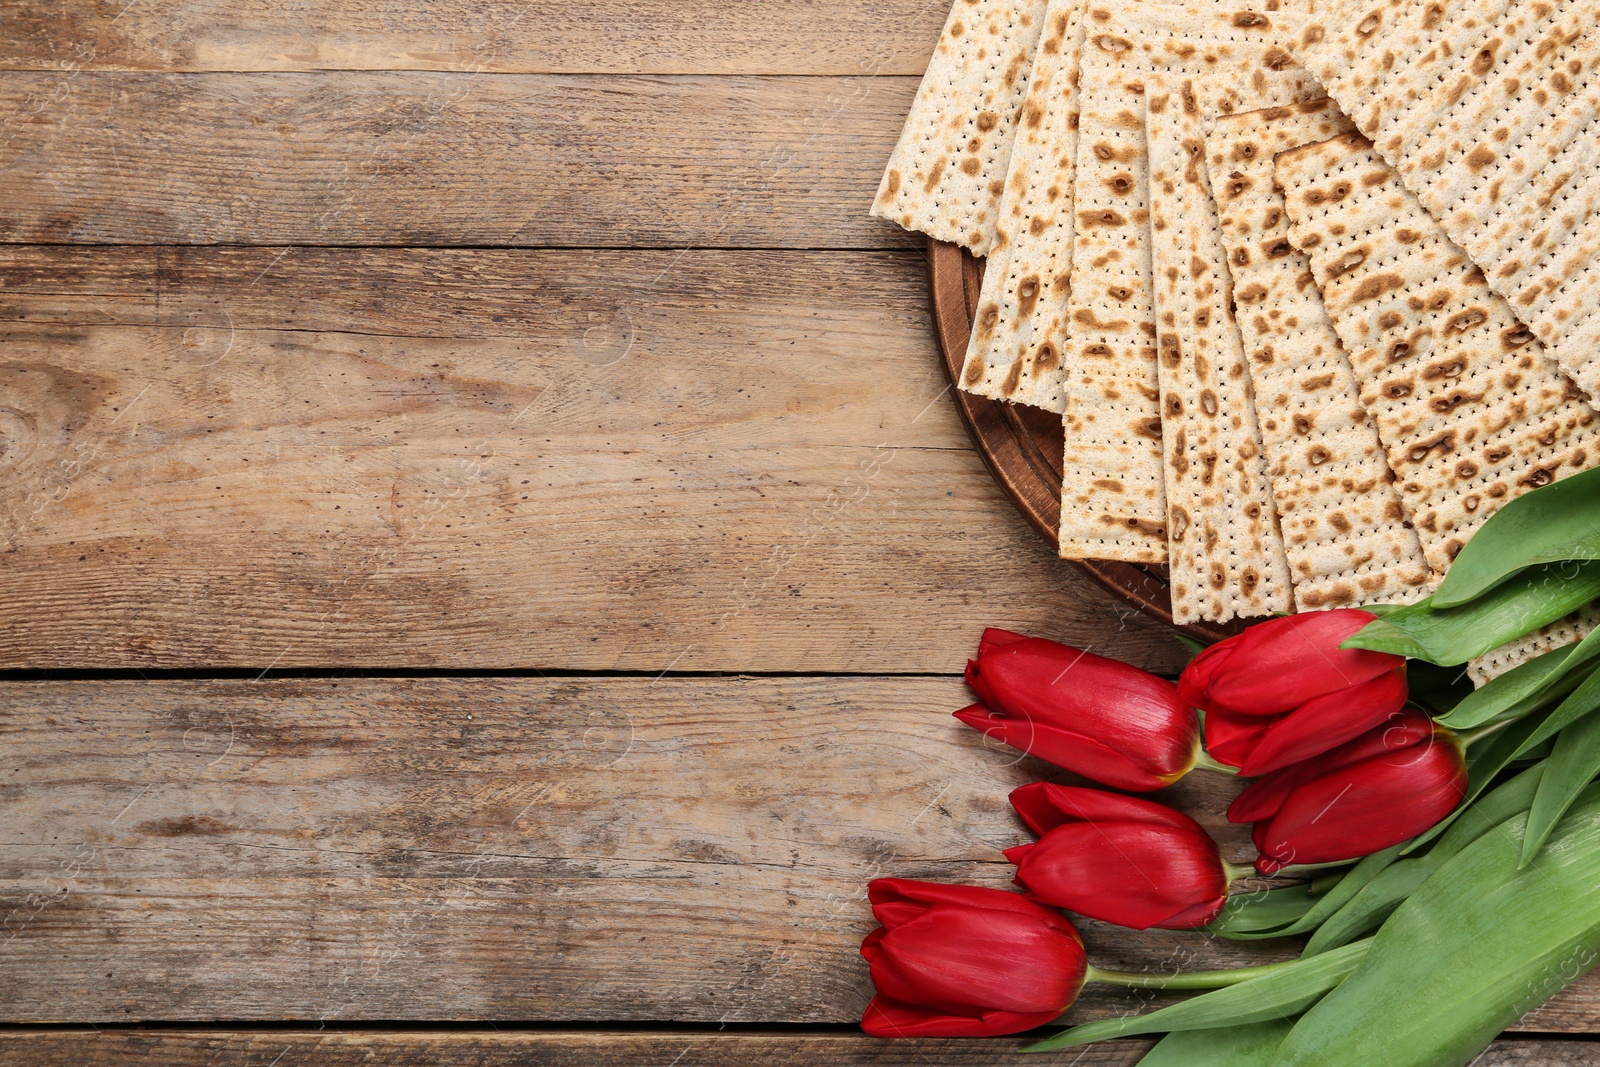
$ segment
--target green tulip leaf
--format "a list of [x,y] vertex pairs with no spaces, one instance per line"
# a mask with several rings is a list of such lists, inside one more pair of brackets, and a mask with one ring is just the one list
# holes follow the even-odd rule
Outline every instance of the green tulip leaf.
[[1544,741],[1553,737],[1571,725],[1600,708],[1600,669],[1588,675],[1559,705],[1547,714],[1530,716],[1521,722],[1535,721],[1536,725],[1517,751],[1517,755],[1523,755]]
[[[1469,747],[1466,759],[1469,781],[1468,791],[1461,804],[1448,816],[1433,827],[1403,846],[1403,854],[1412,854],[1453,828],[1455,822],[1476,809],[1479,800],[1514,762],[1525,756],[1534,745],[1530,740],[1552,713],[1553,709],[1545,708],[1516,721]],[[1524,811],[1531,804],[1532,790],[1517,811]]]
[[1331,917],[1339,913],[1364,891],[1367,886],[1380,877],[1399,857],[1402,846],[1398,845],[1364,857],[1331,889],[1320,897],[1314,907],[1284,931],[1284,935],[1295,935],[1317,930]]
[[1080,1025],[1021,1049],[1025,1052],[1052,1051],[1110,1038],[1160,1032],[1176,1032],[1284,1019],[1299,1014],[1343,980],[1358,964],[1371,941],[1360,941],[1319,956],[1261,967],[1254,977],[1147,1014],[1100,1020]]
[[1600,790],[1590,789],[1558,825],[1547,848],[1526,868],[1519,868],[1521,834],[1526,818],[1518,814],[1503,824],[1507,832],[1484,833],[1441,866],[1393,914],[1373,938],[1355,944],[1372,946],[1359,967],[1315,1006],[1295,1026],[1279,1052],[1279,1067],[1324,1067],[1328,1064],[1382,1064],[1386,1067],[1461,1067],[1471,1061],[1498,1033],[1588,969],[1600,954],[1600,894],[1592,890],[1600,880]]
[[1445,609],[1435,606],[1433,597],[1386,613],[1343,642],[1340,648],[1376,650],[1422,660],[1441,666],[1461,664],[1549,624],[1600,597],[1600,559],[1579,563],[1552,564],[1522,571],[1483,596],[1461,606]]
[[1505,505],[1483,524],[1454,560],[1433,598],[1438,608],[1458,606],[1483,595],[1525,568],[1551,562],[1600,559],[1600,469],[1585,471],[1531,492]]
[[1591,714],[1563,729],[1557,737],[1551,755],[1545,763],[1543,773],[1531,803],[1521,853],[1521,864],[1525,866],[1532,861],[1562,817],[1600,770],[1600,715]]
[[1303,954],[1309,957],[1333,950],[1375,929],[1433,873],[1422,858],[1403,861],[1386,869],[1373,882],[1368,884],[1348,906],[1328,918],[1308,940]]
[[1424,858],[1432,862],[1435,867],[1441,866],[1483,835],[1513,817],[1526,811],[1537,791],[1544,769],[1541,764],[1530,767],[1491,790],[1472,803],[1465,804],[1458,819],[1440,837]]
[[[1591,643],[1586,639],[1578,645],[1569,645],[1554,649],[1527,661],[1491,680],[1461,701],[1447,714],[1437,719],[1441,724],[1454,729],[1470,729],[1493,722],[1517,718],[1537,705],[1558,682],[1588,661],[1589,657],[1576,655],[1581,646]],[[1595,652],[1600,655],[1600,643],[1595,643]]]
[[1311,956],[1341,946],[1377,927],[1435,871],[1477,838],[1512,817],[1527,810],[1537,790],[1542,768],[1535,766],[1484,795],[1480,801],[1462,806],[1460,815],[1425,855],[1386,865],[1380,873],[1356,891],[1340,909],[1323,918],[1307,945],[1303,954]]
[[1233,940],[1245,940],[1286,936],[1284,930],[1312,910],[1320,902],[1308,883],[1270,890],[1231,893],[1222,911],[1211,923],[1200,929],[1205,933]]
[[1356,896],[1362,888],[1398,857],[1402,846],[1393,847],[1367,856],[1346,872],[1305,884],[1267,891],[1230,896],[1222,914],[1202,931],[1232,940],[1249,940],[1293,936],[1314,930]]
[[1271,1067],[1279,1047],[1293,1025],[1289,1019],[1247,1025],[1177,1032],[1162,1039],[1139,1061],[1138,1067]]

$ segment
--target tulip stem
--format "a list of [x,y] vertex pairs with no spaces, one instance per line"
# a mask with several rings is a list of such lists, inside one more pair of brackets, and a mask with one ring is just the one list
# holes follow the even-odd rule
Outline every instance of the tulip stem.
[[1133,988],[1192,990],[1215,989],[1233,985],[1282,970],[1302,961],[1294,959],[1276,963],[1222,970],[1167,973],[1106,970],[1091,966],[1087,970],[1086,981],[1096,981]]
[[1237,768],[1218,762],[1202,749],[1198,754],[1194,765],[1195,769],[1202,769],[1230,776],[1236,776],[1240,773]]
[[1254,877],[1256,873],[1253,867],[1249,865],[1236,865],[1224,860],[1222,862],[1226,878],[1230,883],[1245,878]]
[[1514,718],[1492,723],[1467,731],[1459,731],[1455,734],[1456,740],[1463,748],[1467,747],[1506,728],[1517,720]]
[[1349,867],[1356,860],[1338,860],[1319,863],[1314,863],[1291,865],[1280,868],[1275,874],[1279,876],[1291,877],[1321,871]]

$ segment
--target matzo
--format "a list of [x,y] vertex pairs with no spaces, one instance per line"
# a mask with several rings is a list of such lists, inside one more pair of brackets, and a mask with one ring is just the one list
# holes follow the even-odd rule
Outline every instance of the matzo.
[[986,255],[991,246],[1019,108],[1044,21],[1046,0],[956,0],[881,182],[871,214]]
[[1473,660],[1468,665],[1467,673],[1477,687],[1531,659],[1552,650],[1581,640],[1600,625],[1600,609],[1590,606]]
[[1197,15],[1144,11],[1139,48],[1150,56],[1151,73],[1145,92],[1154,287],[1173,612],[1177,623],[1260,616],[1292,610],[1290,573],[1268,483],[1242,340],[1232,312],[1231,282],[1203,154],[1208,124],[1234,110],[1286,104],[1323,95],[1320,89],[1275,40],[1296,25],[1286,15],[1220,11]]
[[1599,457],[1595,412],[1473,266],[1359,133],[1279,154],[1274,173],[1285,198],[1292,242],[1308,254],[1331,320],[1357,374],[1363,402],[1374,417],[1427,560],[1441,573],[1484,519],[1510,499],[1589,466]]
[[1273,183],[1273,157],[1279,152],[1349,132],[1352,126],[1330,99],[1221,117],[1206,140],[1208,176],[1217,204],[1270,482],[1298,610],[1325,609],[1371,602],[1410,602],[1425,594],[1434,584],[1416,535],[1407,521],[1376,429],[1361,402],[1354,372],[1326,314],[1306,256],[1290,244],[1283,199]]
[[1059,345],[1060,321],[1065,314],[1073,231],[1073,190],[1078,121],[1077,79],[1086,0],[1052,0],[1045,15],[1045,31],[1031,73],[1027,95],[1021,109],[993,247],[989,255],[976,318],[962,376],[962,386],[972,393],[1062,412],[1065,406]]
[[1079,78],[1080,112],[1074,205],[1075,223],[1071,260],[1072,280],[1061,348],[1068,396],[1064,416],[1066,441],[1059,551],[1065,557],[1160,563],[1168,559],[1161,457],[1161,433],[1148,243],[1148,165],[1142,103],[1143,81],[1148,74],[1134,45],[1137,4],[1095,1],[1087,10]]
[[1428,0],[1401,5],[1370,3],[1345,8],[1341,20],[1309,24],[1298,51],[1451,237],[1486,273],[1488,283],[1547,346],[1552,357],[1591,395],[1600,392],[1600,27],[1600,4],[1557,4],[1541,0]]
[[[1148,156],[1143,115],[1145,82],[1152,71],[1152,53],[1135,45],[1142,40],[1141,17],[1202,18],[1224,11],[1228,19],[1261,17],[1237,6],[1209,3],[1182,8],[1096,0],[1087,9],[1079,83],[1080,117],[1075,185],[1075,224],[1071,262],[1072,281],[1060,347],[1068,402],[1063,416],[1069,461],[1064,476],[1060,541],[1063,556],[1153,562],[1167,560],[1167,512],[1162,467],[1160,402],[1149,234]],[[1273,13],[1279,5],[1274,0],[1261,8]],[[1235,89],[1250,90],[1248,79]]]

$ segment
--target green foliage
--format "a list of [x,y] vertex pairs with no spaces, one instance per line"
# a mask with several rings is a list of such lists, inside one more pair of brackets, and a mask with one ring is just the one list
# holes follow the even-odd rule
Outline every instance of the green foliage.
[[1360,967],[1306,1013],[1286,1039],[1275,1062],[1283,1067],[1325,1067],[1330,1063],[1380,1063],[1388,1067],[1459,1067],[1469,1063],[1500,1031],[1591,967],[1600,953],[1600,855],[1600,794],[1590,789],[1557,828],[1548,847],[1527,867],[1520,866],[1521,815],[1504,824],[1508,832],[1483,833],[1437,870],[1394,913],[1372,939]]
[[1457,607],[1439,608],[1432,598],[1384,613],[1340,646],[1387,652],[1443,666],[1459,665],[1570,614],[1600,596],[1600,559],[1583,562],[1551,564],[1522,571],[1477,599]]
[[1052,1051],[1115,1037],[1162,1032],[1174,1032],[1272,1021],[1297,1016],[1342,981],[1357,965],[1371,942],[1361,941],[1318,956],[1261,968],[1255,977],[1221,989],[1214,990],[1151,1013],[1096,1021],[1075,1027],[1022,1049],[1027,1052]]
[[1436,608],[1455,607],[1476,599],[1524,569],[1551,562],[1600,559],[1600,468],[1573,475],[1508,503],[1486,522],[1459,553],[1433,598]]
[[1139,1067],[1271,1067],[1279,1047],[1291,1028],[1292,1021],[1285,1019],[1235,1027],[1183,1031],[1170,1034],[1155,1045],[1139,1062]]

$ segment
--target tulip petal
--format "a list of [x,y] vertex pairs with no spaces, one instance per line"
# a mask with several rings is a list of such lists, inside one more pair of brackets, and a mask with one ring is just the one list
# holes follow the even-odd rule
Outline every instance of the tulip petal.
[[897,878],[878,878],[868,882],[868,898],[875,911],[880,904],[909,902],[929,907],[940,904],[951,904],[986,910],[1018,913],[1077,939],[1077,931],[1067,919],[1056,912],[1028,901],[1017,894],[998,889]]
[[1414,709],[1404,708],[1358,737],[1319,756],[1276,770],[1255,781],[1236,797],[1226,813],[1229,821],[1237,823],[1256,822],[1269,817],[1278,810],[1286,796],[1298,785],[1368,759],[1403,751],[1433,736],[1434,726],[1428,716]]
[[1031,830],[1042,835],[1059,826],[1074,822],[1141,822],[1166,826],[1181,830],[1198,829],[1198,824],[1182,812],[1151,801],[1090,788],[1066,786],[1045,782],[1035,782],[1017,788],[1008,796],[1011,804]]
[[863,940],[859,952],[870,963],[879,957],[882,952],[880,943],[888,931],[885,927],[880,926],[871,931]]
[[1030,640],[1026,636],[999,628],[989,627],[984,630],[981,637],[978,653],[979,659],[1004,647],[1023,641]]
[[1270,820],[1257,826],[1256,842],[1264,860],[1274,864],[1335,862],[1359,857],[1399,844],[1428,829],[1455,809],[1466,794],[1467,776],[1460,748],[1447,733],[1442,733],[1400,750],[1371,757],[1301,784],[1290,793]]
[[1319,696],[1366,682],[1403,664],[1404,658],[1385,653],[1339,649],[1339,644],[1376,617],[1356,608],[1295,614],[1257,624],[1238,635],[1214,646],[1192,662],[1181,682],[1180,694],[1207,710],[1225,708],[1239,714],[1280,714]]
[[886,901],[872,905],[873,916],[886,928],[892,929],[916,918],[926,911],[927,905],[906,901]]
[[980,705],[998,706],[995,696],[983,674],[980,664],[977,660],[968,660],[964,672],[965,681],[978,697]]
[[1243,767],[1269,730],[1281,717],[1243,715],[1218,709],[1206,712],[1203,727],[1205,750],[1216,760],[1235,767]]
[[1230,638],[1206,648],[1196,655],[1181,673],[1177,684],[1180,698],[1189,705],[1209,712],[1215,710],[1210,704],[1208,696],[1211,680],[1221,669],[1224,662],[1232,656],[1238,647],[1237,640]]
[[1466,778],[1459,756],[1442,743],[1417,746],[1413,763],[1378,758],[1302,786],[1287,801],[1269,823],[1260,853],[1275,862],[1292,858],[1296,864],[1326,864],[1381,851],[1418,835],[1452,812],[1466,795]]
[[[1086,957],[1077,937],[1046,926],[1031,915],[941,904],[910,923],[889,931],[880,943],[881,953],[870,965],[875,988],[891,998],[957,1014],[974,1014],[987,1010],[1030,1012],[1061,1010],[1074,999],[1085,975]],[[1044,907],[1022,900],[1033,912],[1047,912]]]
[[1189,819],[1189,827],[1182,829],[1144,823],[1095,822],[1066,824],[1050,832],[1018,863],[1018,877],[1035,899],[1097,919],[1137,929],[1171,925],[1175,918],[1203,905],[1208,920],[1226,896],[1228,881],[1217,846],[1198,824]]
[[1259,776],[1330,750],[1382,724],[1405,706],[1408,694],[1404,668],[1399,668],[1358,686],[1311,700],[1286,715],[1271,721],[1255,748],[1240,766],[1241,773],[1248,776]]
[[[1132,666],[1043,639],[1027,638],[1003,645],[967,664],[966,678],[982,704],[996,716],[1026,725],[1005,738],[1007,743],[1118,788],[1149,790],[1164,787],[1191,768],[1197,752],[1198,720],[1192,708],[1180,701],[1174,684]],[[1064,763],[1039,747],[1049,730],[1062,731],[1058,736],[1086,739],[1092,747],[1086,751],[1087,767]],[[1099,750],[1115,751],[1117,758],[1108,766],[1131,765],[1136,773],[1111,780],[1094,773],[1095,764],[1104,760]]]
[[1192,754],[1176,773],[1165,775],[1155,774],[1143,763],[1134,761],[1122,752],[1091,737],[1042,722],[1016,718],[982,705],[972,705],[953,714],[957,719],[988,736],[1040,759],[1105,785],[1136,792],[1149,792],[1166,787],[1188,770],[1193,760]]
[[1258,823],[1269,818],[1279,809],[1290,792],[1311,773],[1307,769],[1317,761],[1312,760],[1276,771],[1252,782],[1233,799],[1226,811],[1227,820],[1235,824]]
[[1159,924],[1157,928],[1174,930],[1195,929],[1207,925],[1221,913],[1227,902],[1227,896],[1226,892],[1212,900],[1196,904],[1188,910],[1178,913]]
[[872,999],[862,1017],[862,1030],[871,1036],[885,1038],[948,1037],[980,1037],[999,1036],[1024,1032],[1053,1021],[1060,1013],[1023,1013],[991,1011],[976,1017],[957,1015],[943,1015],[924,1008],[899,1002],[879,994]]

